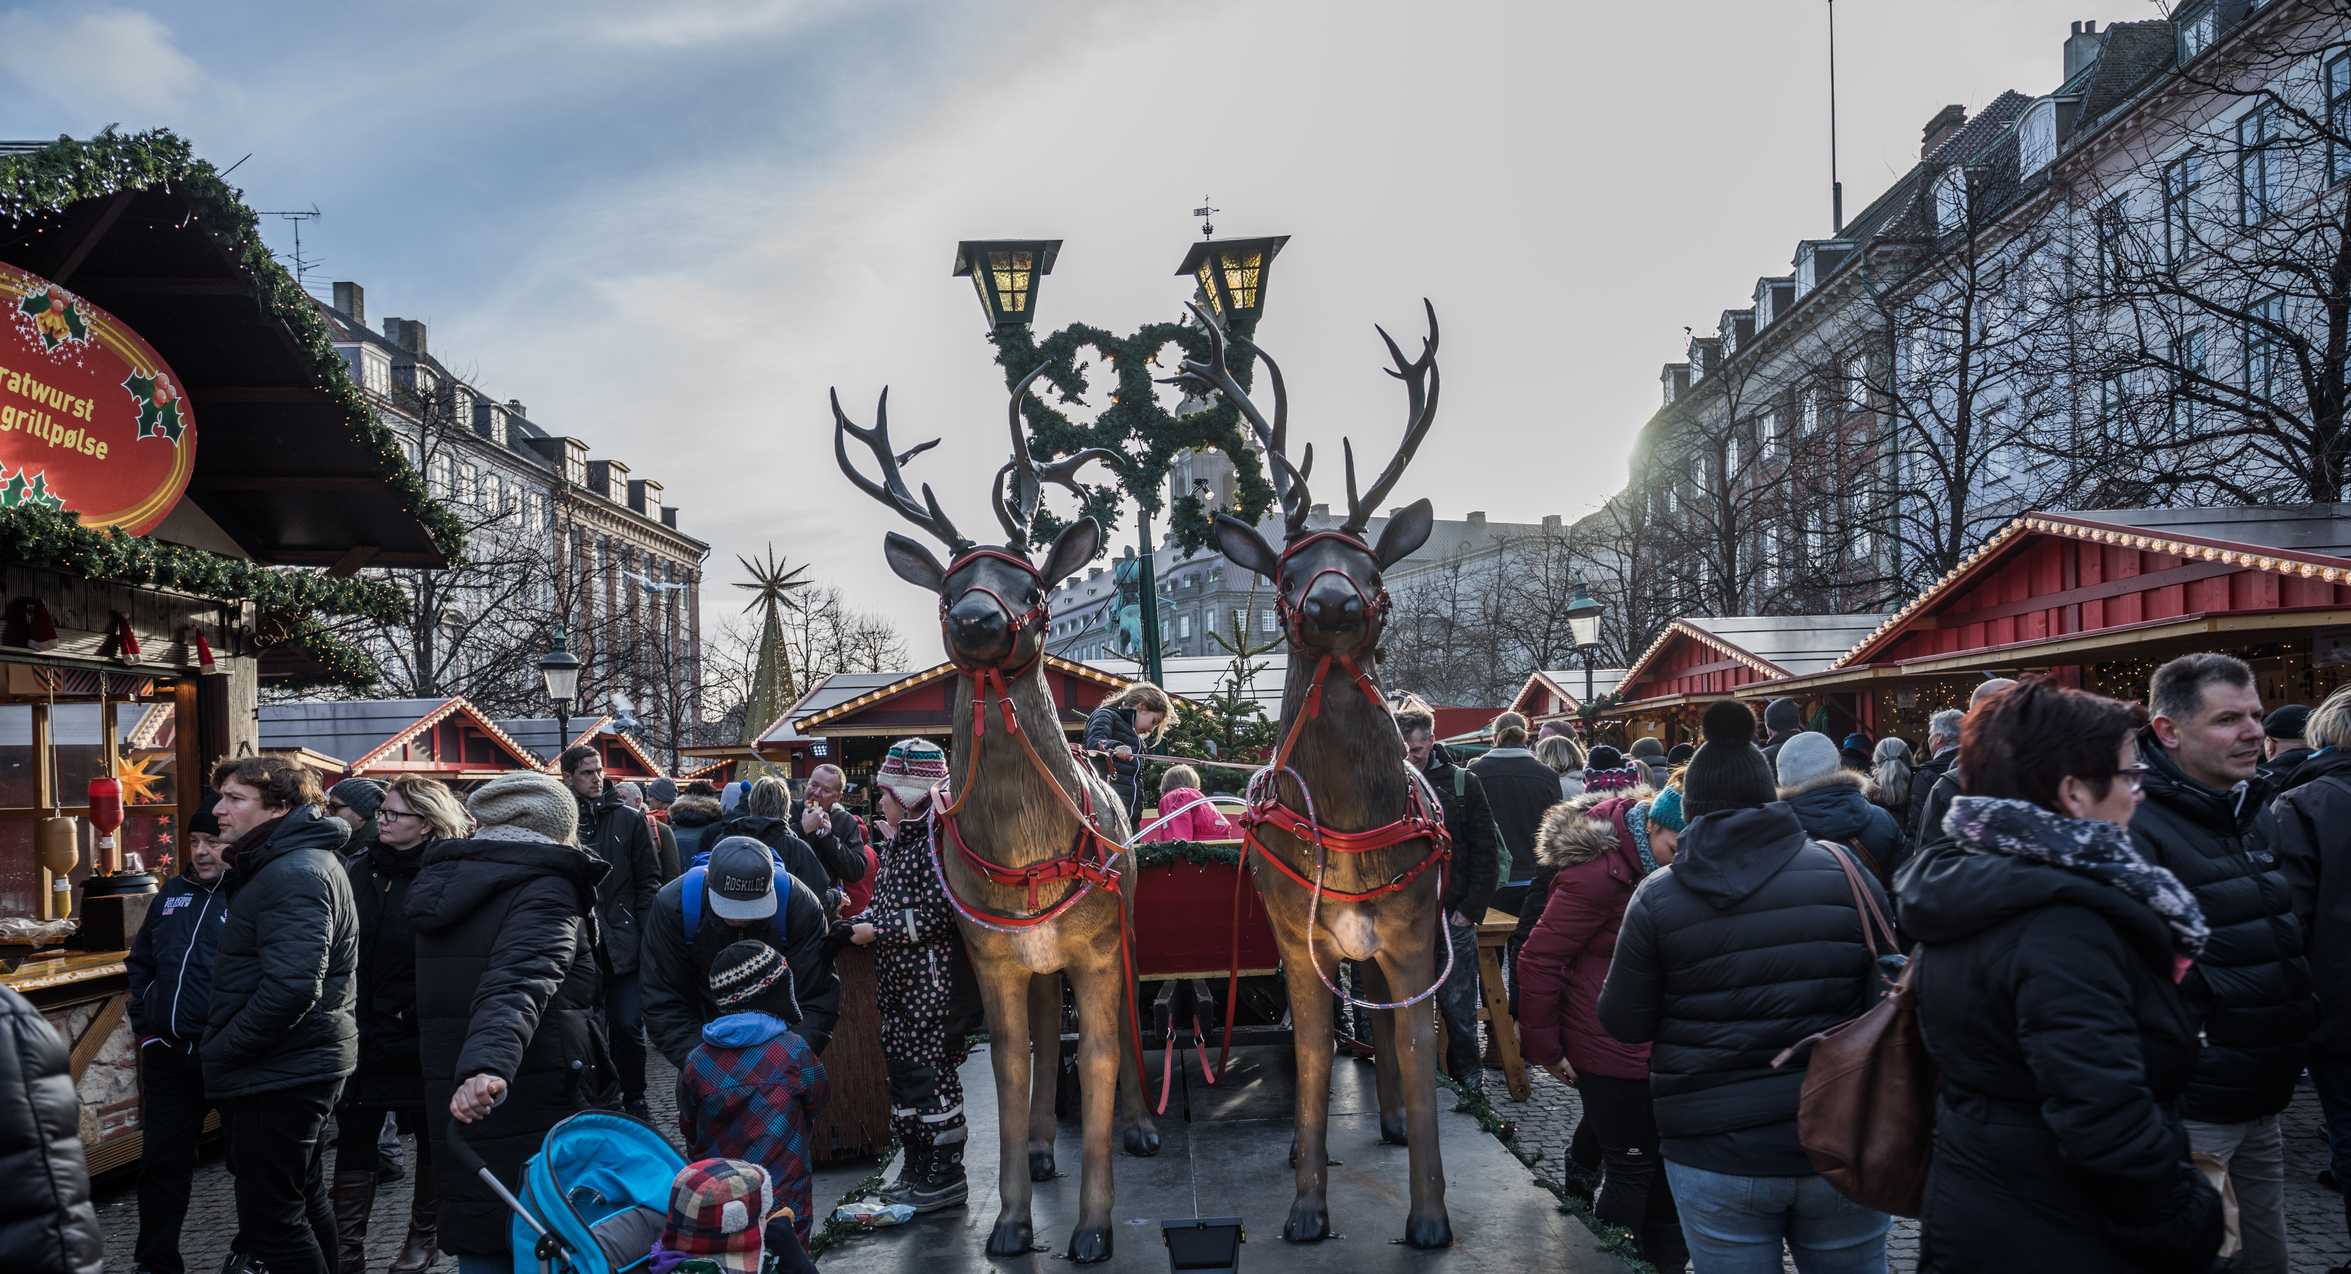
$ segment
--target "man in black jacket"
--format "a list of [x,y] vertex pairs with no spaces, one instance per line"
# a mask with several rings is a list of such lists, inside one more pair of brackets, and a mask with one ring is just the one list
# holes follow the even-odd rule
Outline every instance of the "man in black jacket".
[[1796,700],[1785,696],[1768,701],[1765,714],[1765,726],[1769,736],[1761,750],[1765,760],[1775,766],[1780,749],[1790,739],[1803,732],[1801,707]]
[[1509,860],[1490,905],[1517,916],[1536,868],[1534,847],[1545,812],[1563,798],[1558,774],[1538,760],[1527,746],[1528,732],[1526,718],[1517,712],[1503,712],[1492,723],[1495,746],[1468,766],[1470,774],[1479,780]]
[[217,937],[207,1029],[199,1046],[207,1095],[227,1111],[228,1155],[238,1206],[237,1253],[264,1263],[271,1274],[330,1274],[339,1241],[324,1179],[326,1124],[343,1082],[357,1066],[357,1035],[354,1013],[359,921],[339,852],[350,829],[320,812],[322,794],[310,772],[279,756],[254,756],[226,762],[212,776],[221,798],[214,808],[224,837],[231,840],[228,906]]
[[561,756],[562,779],[577,801],[579,846],[612,867],[599,884],[598,920],[612,969],[603,988],[603,1007],[627,1113],[648,1121],[652,1115],[645,1101],[646,1059],[639,957],[642,924],[662,883],[659,850],[642,813],[603,787],[605,769],[601,753],[590,746],[568,748]]
[[1483,919],[1496,886],[1499,869],[1499,850],[1482,783],[1476,775],[1456,767],[1443,748],[1434,742],[1434,715],[1418,700],[1410,700],[1394,714],[1409,758],[1419,768],[1435,792],[1452,842],[1442,902],[1451,953],[1452,970],[1435,997],[1447,1030],[1446,1073],[1457,1082],[1474,1091],[1483,1088],[1478,1031],[1479,986],[1476,924]]
[[197,1045],[207,1026],[215,943],[228,903],[220,826],[211,809],[218,796],[208,791],[189,820],[181,845],[185,870],[165,882],[151,906],[126,960],[130,991],[129,1017],[139,1049],[142,1144],[138,1185],[139,1227],[134,1253],[137,1269],[155,1274],[183,1274],[179,1240],[189,1201],[204,1117],[215,1105],[206,1096]]
[[1924,749],[1926,759],[1917,766],[1911,777],[1904,827],[1912,846],[1924,843],[1925,812],[1934,787],[1956,762],[1965,713],[1958,709],[1945,709],[1932,714]]
[[2181,1101],[2192,1147],[2226,1161],[2240,1211],[2241,1247],[2231,1269],[2283,1272],[2288,1259],[2283,1192],[2283,1146],[2278,1117],[2292,1098],[2316,1010],[2293,893],[2278,855],[2267,784],[2257,773],[2263,737],[2261,702],[2251,668],[2231,656],[2208,652],[2182,656],[2159,667],[2150,680],[2151,725],[2140,743],[2145,798],[2128,829],[2141,852],[2190,887],[2211,931],[2209,943],[2181,981],[2182,998],[2199,1010],[2205,1039],[2194,1080]]
[[[1952,839],[1942,827],[1953,800],[1962,793],[1962,778],[1954,755],[1951,765],[1929,786],[1913,840],[1913,852],[1933,846],[1949,843]],[[2016,685],[2015,678],[1987,678],[1972,689],[1969,704],[1969,714],[1987,699]],[[1965,720],[1963,716],[1948,736],[1955,747]],[[1913,779],[1913,800],[1918,799],[1919,784]]]
[[2283,792],[2288,778],[2302,762],[2310,758],[2315,750],[2305,738],[2306,724],[2312,710],[2303,704],[2290,704],[2272,711],[2263,721],[2264,739],[2264,758],[2258,771],[2274,792]]
[[[701,1039],[701,1028],[718,1015],[718,1006],[708,987],[708,973],[718,954],[736,941],[761,940],[784,954],[804,1016],[795,1028],[819,1054],[826,1048],[840,1012],[840,985],[827,950],[828,919],[812,890],[788,872],[778,873],[767,847],[751,837],[731,837],[716,844],[706,869],[692,869],[662,888],[649,917],[643,952],[647,973],[645,1015],[657,1048],[680,1067]],[[700,894],[689,936],[684,893],[690,887]]]
[[706,853],[727,838],[746,837],[762,842],[794,878],[802,882],[824,904],[829,921],[837,912],[833,871],[793,829],[791,795],[784,782],[771,776],[759,779],[743,797],[735,813],[704,833],[701,844]]
[[800,818],[800,834],[830,874],[833,884],[843,887],[863,879],[867,871],[863,822],[841,802],[846,788],[845,773],[837,766],[827,763],[815,767],[806,783],[806,806]]
[[[2303,738],[2320,749],[2284,779],[2284,789],[2272,806],[2281,864],[2293,891],[2296,915],[2302,929],[2319,1012],[2310,1035],[2308,1070],[2326,1122],[2333,1180],[2351,1180],[2351,691],[2337,690],[2309,715]],[[2347,1227],[2351,1227],[2351,1194],[2345,1199]]]
[[[1711,705],[1702,721],[1705,740],[1683,774],[1683,806],[1687,818],[1669,868],[1645,878],[1630,900],[1598,1006],[1600,1024],[1625,1043],[1651,1043],[1650,1078],[1662,1155],[1697,1269],[1778,1267],[1782,1243],[1795,1247],[1801,1268],[1883,1269],[1887,1215],[1850,1205],[1820,1178],[1797,1138],[1797,1112],[1806,1069],[1801,1061],[1774,1068],[1778,1053],[1867,1009],[1878,981],[1846,872],[1830,849],[1808,838],[1790,807],[1777,800],[1771,768],[1755,745],[1752,711],[1734,701]],[[1856,877],[1883,909],[1878,883],[1857,871]]]

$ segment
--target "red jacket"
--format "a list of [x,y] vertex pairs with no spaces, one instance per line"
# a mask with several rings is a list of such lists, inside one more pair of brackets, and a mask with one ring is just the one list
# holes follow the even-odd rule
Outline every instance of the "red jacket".
[[1546,904],[1519,956],[1520,1008],[1517,1023],[1521,1050],[1529,1064],[1547,1065],[1564,1057],[1576,1073],[1628,1079],[1648,1077],[1649,1045],[1620,1043],[1599,1026],[1597,1007],[1629,900],[1644,875],[1624,817],[1636,800],[1599,793],[1556,805],[1546,814],[1537,842],[1538,862],[1558,867]]
[[1167,823],[1142,838],[1147,842],[1172,841],[1205,841],[1235,839],[1240,833],[1211,805],[1200,805],[1182,813],[1174,813],[1193,801],[1201,799],[1203,793],[1193,788],[1175,788],[1161,795],[1158,809],[1175,815]]

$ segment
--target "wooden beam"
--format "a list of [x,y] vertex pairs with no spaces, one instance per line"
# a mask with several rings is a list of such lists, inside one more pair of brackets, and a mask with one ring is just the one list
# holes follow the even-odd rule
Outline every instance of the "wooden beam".
[[48,268],[40,272],[54,283],[65,284],[113,225],[134,197],[135,191],[124,190],[116,194],[96,217],[93,223],[78,241]]
[[381,477],[342,475],[218,475],[196,478],[190,486],[205,490],[225,490],[357,489],[383,486]]
[[2011,617],[2226,575],[2256,568],[2238,564],[2201,562],[2125,577],[1968,611],[1943,611],[1936,616],[1941,626],[1947,628]]
[[378,546],[362,545],[355,546],[339,558],[325,573],[331,577],[347,577],[353,575],[376,557],[381,551]]
[[327,395],[318,389],[302,386],[191,386],[190,393],[202,404],[238,403],[276,403],[321,404],[328,402]]
[[126,1014],[130,994],[126,991],[109,997],[73,1046],[70,1056],[70,1071],[73,1081],[78,1084],[88,1067]]
[[145,277],[119,276],[84,280],[79,289],[86,293],[128,296],[211,296],[251,298],[252,287],[240,279],[219,277]]

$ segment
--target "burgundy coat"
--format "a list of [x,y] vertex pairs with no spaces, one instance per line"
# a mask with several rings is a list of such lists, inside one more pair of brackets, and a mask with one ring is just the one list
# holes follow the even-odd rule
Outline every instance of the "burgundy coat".
[[1599,1025],[1597,1007],[1629,900],[1644,875],[1624,817],[1637,799],[1601,792],[1553,807],[1546,815],[1537,844],[1538,861],[1558,867],[1545,906],[1519,956],[1520,1006],[1517,1022],[1521,1050],[1529,1064],[1547,1065],[1564,1057],[1576,1073],[1640,1080],[1649,1075],[1649,1045],[1618,1042]]

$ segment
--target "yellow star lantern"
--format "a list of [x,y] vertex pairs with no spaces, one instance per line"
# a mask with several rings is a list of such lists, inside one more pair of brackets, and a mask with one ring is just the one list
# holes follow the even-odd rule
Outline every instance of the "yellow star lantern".
[[156,751],[126,758],[120,764],[117,776],[123,787],[123,799],[125,806],[157,803],[161,798],[161,787],[167,777],[160,772],[160,767],[174,755],[169,751]]

